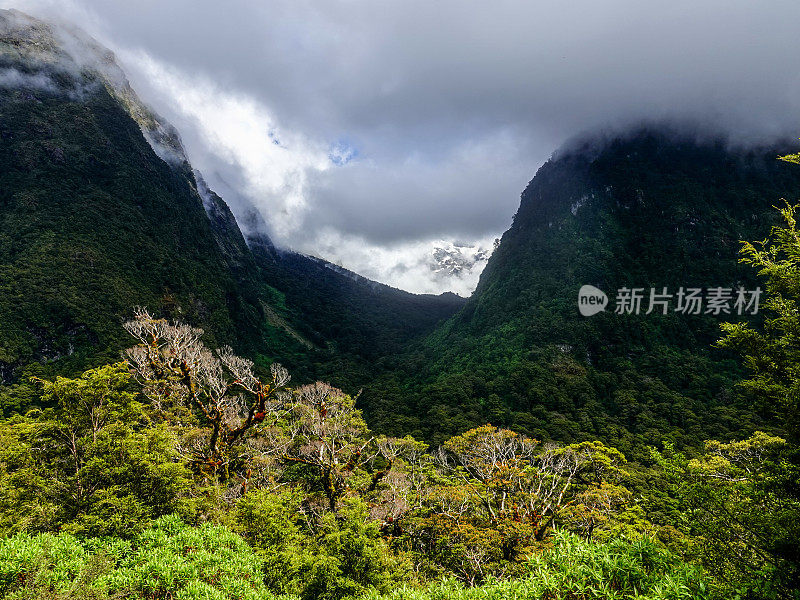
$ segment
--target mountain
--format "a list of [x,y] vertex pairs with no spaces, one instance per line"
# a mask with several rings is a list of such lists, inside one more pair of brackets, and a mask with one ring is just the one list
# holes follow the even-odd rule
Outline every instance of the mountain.
[[[317,259],[278,251],[264,235],[246,240],[229,208],[190,167],[176,130],[140,102],[109,51],[78,30],[52,26],[15,11],[0,11],[0,325],[0,399],[8,409],[25,405],[31,374],[73,373],[90,365],[116,360],[129,341],[121,326],[136,305],[205,328],[208,345],[230,344],[262,366],[277,359],[293,368],[299,381],[316,377],[318,372],[342,373],[334,382],[347,385],[350,372],[366,371],[371,358],[430,330],[464,303],[457,296],[417,296],[327,268]],[[327,367],[345,360],[349,369]]]
[[[778,199],[798,197],[800,172],[774,159],[792,147],[744,149],[655,126],[571,142],[541,168],[524,192],[514,222],[490,254],[484,249],[444,244],[435,251],[431,268],[457,274],[488,261],[473,297],[414,295],[377,283],[323,260],[274,247],[258,210],[245,211],[247,238],[226,204],[191,167],[176,131],[138,99],[111,53],[79,31],[53,27],[14,11],[0,11],[0,404],[7,411],[25,407],[30,395],[29,376],[69,373],[116,359],[129,342],[120,325],[137,305],[206,329],[208,345],[229,344],[263,368],[276,359],[289,366],[297,382],[321,378],[352,392],[365,388],[359,402],[374,429],[437,441],[490,421],[543,439],[604,439],[634,457],[644,458],[646,446],[668,439],[687,446],[708,437],[723,438],[767,426],[769,417],[739,403],[734,384],[741,376],[737,360],[712,347],[726,314],[615,314],[613,308],[621,287],[676,291],[681,287],[755,289],[754,274],[736,261],[740,240],[764,239],[775,219]],[[606,310],[587,318],[578,313],[578,289],[592,285],[610,296]]]
[[461,245],[451,243],[449,244],[435,247],[432,256],[433,260],[433,264],[432,268],[435,273],[442,273],[448,275],[458,274],[472,269],[478,264],[487,261],[491,252],[481,247],[477,247]]
[[[719,322],[748,316],[675,313],[675,296],[668,314],[616,314],[614,300],[620,287],[645,289],[642,313],[647,309],[650,288],[676,294],[680,287],[756,289],[753,271],[737,262],[740,240],[764,239],[776,220],[780,198],[796,200],[800,194],[800,171],[775,159],[793,148],[735,149],[721,140],[700,139],[656,125],[606,139],[592,138],[571,142],[541,168],[522,194],[518,213],[488,262],[475,292],[463,308],[407,354],[363,402],[368,416],[377,427],[404,431],[436,441],[485,421],[514,428],[543,439],[605,439],[629,453],[666,439],[692,444],[707,437],[722,437],[763,424],[751,408],[736,404],[733,384],[740,376],[736,361],[711,346],[719,336]],[[589,283],[610,296],[608,309],[591,317],[580,316],[577,302],[579,289]]]

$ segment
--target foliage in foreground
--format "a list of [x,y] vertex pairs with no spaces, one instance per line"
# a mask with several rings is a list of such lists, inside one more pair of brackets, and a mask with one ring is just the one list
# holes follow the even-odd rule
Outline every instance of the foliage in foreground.
[[685,564],[653,541],[645,538],[632,541],[619,538],[606,543],[589,542],[573,534],[559,532],[554,537],[552,547],[532,557],[526,565],[526,574],[522,577],[510,580],[493,580],[480,587],[469,588],[456,580],[446,580],[423,589],[400,588],[385,596],[369,595],[369,600],[446,600],[508,599],[555,600],[623,599],[634,598],[642,600],[703,599],[712,597],[709,582],[698,567]]
[[186,600],[198,598],[255,600],[272,597],[265,588],[261,574],[262,562],[242,538],[224,527],[207,524],[199,527],[188,527],[175,517],[164,517],[128,543],[117,539],[90,539],[81,541],[69,534],[41,534],[34,536],[22,533],[0,542],[0,591],[3,597],[16,600],[51,597],[55,599],[80,598],[112,598],[119,597]]
[[[241,538],[226,527],[209,525],[189,527],[175,517],[164,517],[130,542],[91,539],[82,541],[68,534],[20,534],[0,541],[0,592],[3,598],[18,600],[49,598],[54,600],[127,598],[155,600],[271,600],[282,597],[268,591],[260,577],[264,562]],[[426,588],[404,587],[385,595],[364,589],[336,595],[314,586],[313,578],[303,598],[361,597],[371,600],[413,600],[503,598],[542,600],[615,599],[666,600],[711,598],[708,583],[698,568],[682,564],[677,558],[651,540],[630,541],[619,539],[605,543],[585,541],[572,534],[561,532],[554,537],[551,548],[534,556],[526,565],[523,577],[512,580],[492,580],[480,587],[468,588],[455,580],[446,580]]]
[[[251,363],[224,350],[214,353],[201,344],[198,330],[155,320],[144,312],[138,319],[146,333],[128,362],[87,371],[81,378],[40,382],[43,402],[52,406],[6,421],[0,451],[0,530],[10,537],[3,541],[5,594],[10,598],[102,598],[117,595],[152,599],[205,598],[270,598],[272,593],[323,600],[360,597],[452,578],[491,597],[567,598],[702,597],[711,584],[700,585],[698,570],[679,571],[677,561],[647,537],[658,535],[686,558],[709,567],[729,597],[776,599],[791,588],[792,558],[763,543],[765,531],[776,531],[775,541],[788,540],[797,506],[784,494],[782,521],[772,518],[774,503],[761,484],[779,462],[787,442],[764,433],[734,444],[710,442],[706,454],[698,458],[656,453],[651,471],[665,497],[640,484],[622,453],[597,441],[567,445],[543,444],[512,431],[486,425],[452,438],[433,453],[416,440],[373,437],[351,398],[322,383],[288,390],[286,374],[277,366],[266,384],[253,373]],[[454,583],[444,583],[429,594],[451,593]],[[145,393],[137,396],[129,368]],[[572,538],[552,534],[560,529],[582,537]],[[774,582],[767,586],[757,583],[766,575]]]

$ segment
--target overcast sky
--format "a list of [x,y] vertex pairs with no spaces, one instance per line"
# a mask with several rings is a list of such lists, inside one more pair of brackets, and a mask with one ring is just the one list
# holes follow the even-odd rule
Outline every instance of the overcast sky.
[[692,119],[746,142],[800,133],[800,1],[704,0],[662,2],[609,0],[537,1],[385,0],[136,0],[0,0],[0,4],[44,18],[60,18],[76,23],[115,51],[141,97],[180,129],[190,159],[235,210],[244,197],[260,209],[277,244],[327,258],[370,277],[412,291],[437,292],[450,289],[466,295],[474,286],[483,263],[457,279],[438,276],[430,270],[432,247],[449,243],[484,249],[509,226],[523,188],[555,148],[574,135],[602,127],[620,127],[645,119]]

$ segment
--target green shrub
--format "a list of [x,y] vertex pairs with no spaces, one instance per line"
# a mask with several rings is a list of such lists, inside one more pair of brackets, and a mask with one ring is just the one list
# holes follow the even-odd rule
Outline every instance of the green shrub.
[[392,556],[388,548],[381,538],[377,523],[369,519],[368,511],[363,501],[353,499],[345,501],[339,515],[328,514],[323,519],[321,536],[313,559],[306,576],[307,583],[301,595],[303,600],[338,600],[350,597],[358,597],[372,590],[384,592],[390,588],[392,582],[402,577],[403,565]]
[[126,598],[156,600],[270,600],[277,598],[264,586],[262,572],[263,561],[242,538],[227,528],[208,524],[198,527],[189,527],[174,515],[160,519],[129,543],[113,539],[80,541],[68,534],[41,534],[34,536],[23,533],[0,541],[0,597],[16,600],[40,599],[62,600]]
[[703,600],[711,597],[706,577],[698,568],[684,564],[676,557],[651,540],[645,539],[630,541],[619,539],[607,543],[589,542],[567,533],[560,532],[556,534],[551,548],[533,556],[528,565],[528,574],[520,579],[504,580],[491,580],[481,587],[468,588],[455,580],[449,579],[418,590],[406,588],[397,589],[383,597],[375,592],[364,597],[370,600],[475,600],[479,599],[550,600]]
[[235,598],[239,600],[258,600],[269,596],[262,580],[262,561],[241,537],[224,527],[208,524],[197,527],[189,527],[174,515],[160,519],[133,540],[134,552],[124,558],[115,570],[104,578],[110,590],[129,593],[154,600],[160,599],[205,597],[200,591],[210,588],[215,590],[213,598]]
[[0,597],[11,600],[87,600],[108,598],[105,587],[99,580],[111,568],[112,562],[105,553],[89,554],[73,536],[66,534],[57,535],[45,534],[34,536],[23,533],[10,538],[0,540]]
[[292,492],[274,493],[263,490],[255,490],[250,492],[237,502],[235,514],[236,530],[250,545],[263,561],[263,575],[265,584],[269,589],[279,593],[300,593],[300,573],[304,566],[310,559],[303,546],[308,541],[298,525],[300,497]]

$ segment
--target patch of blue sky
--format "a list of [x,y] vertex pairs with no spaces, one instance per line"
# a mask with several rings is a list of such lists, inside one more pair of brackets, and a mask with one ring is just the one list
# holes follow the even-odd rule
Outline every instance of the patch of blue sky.
[[342,166],[350,162],[359,156],[358,149],[346,140],[339,140],[331,145],[328,156],[331,163],[337,166]]

